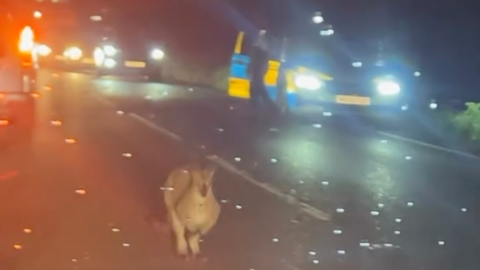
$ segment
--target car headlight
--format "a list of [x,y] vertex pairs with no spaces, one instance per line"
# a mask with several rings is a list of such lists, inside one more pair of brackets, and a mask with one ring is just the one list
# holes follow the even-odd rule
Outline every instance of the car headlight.
[[318,77],[312,75],[308,75],[302,74],[301,75],[297,75],[294,80],[295,85],[299,88],[303,89],[312,90],[316,90],[322,87],[323,83]]
[[67,48],[64,52],[64,56],[69,59],[72,60],[78,60],[82,58],[83,53],[81,49],[77,47],[69,47],[71,48]]
[[106,56],[113,56],[117,54],[117,50],[114,46],[110,45],[106,45],[103,47],[103,51]]
[[94,51],[93,56],[95,65],[98,66],[102,66],[105,60],[105,54],[103,50],[99,48],[96,48]]
[[108,68],[114,68],[116,65],[116,61],[113,59],[107,58],[109,59],[105,59],[104,64],[105,67]]
[[378,80],[376,83],[377,91],[382,95],[397,95],[401,90],[401,89],[400,85],[396,82],[392,80]]
[[42,44],[36,47],[36,53],[41,56],[46,56],[50,55],[52,51],[51,48],[46,45]]
[[151,59],[158,60],[162,60],[164,58],[165,54],[161,49],[156,48],[151,51],[150,56],[153,58]]

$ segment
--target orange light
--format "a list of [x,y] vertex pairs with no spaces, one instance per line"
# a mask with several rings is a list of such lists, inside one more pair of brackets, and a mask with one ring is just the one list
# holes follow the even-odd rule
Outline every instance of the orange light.
[[5,95],[0,93],[0,99],[2,99],[6,96]]
[[9,121],[7,120],[0,120],[0,126],[4,126],[9,125]]
[[20,52],[25,53],[29,53],[33,50],[34,46],[34,33],[31,27],[29,26],[27,26],[23,28],[20,35],[19,48]]
[[75,193],[79,194],[80,195],[85,195],[87,193],[86,190],[82,189],[78,189],[74,191],[76,192]]

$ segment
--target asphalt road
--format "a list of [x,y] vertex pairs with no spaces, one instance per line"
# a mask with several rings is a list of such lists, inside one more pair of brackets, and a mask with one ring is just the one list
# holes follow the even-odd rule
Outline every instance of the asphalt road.
[[[207,90],[106,78],[97,81],[86,75],[42,71],[36,81],[42,96],[37,100],[36,123],[29,140],[17,140],[18,136],[10,136],[11,142],[0,155],[0,268],[9,270],[112,269],[402,269],[478,269],[480,264],[476,255],[479,245],[477,225],[479,220],[478,177],[478,160],[383,137],[362,125],[342,125],[341,119],[319,116],[314,122],[282,123],[267,123],[234,104],[210,94]],[[223,166],[216,176],[215,191],[222,205],[221,220],[201,244],[209,262],[186,262],[175,256],[166,226],[160,188],[169,171],[196,156],[213,154],[220,158],[215,161]]]

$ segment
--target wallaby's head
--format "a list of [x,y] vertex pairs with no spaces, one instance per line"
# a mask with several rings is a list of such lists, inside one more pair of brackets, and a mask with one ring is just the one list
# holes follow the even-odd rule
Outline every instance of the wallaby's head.
[[209,164],[202,168],[200,167],[192,171],[193,184],[197,191],[199,191],[199,192],[202,197],[206,197],[209,191],[211,190],[212,186],[213,177],[216,170],[216,166],[212,164]]

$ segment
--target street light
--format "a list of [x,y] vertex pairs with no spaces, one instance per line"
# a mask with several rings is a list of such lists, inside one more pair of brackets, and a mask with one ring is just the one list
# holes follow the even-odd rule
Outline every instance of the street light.
[[316,12],[313,17],[312,20],[315,24],[320,24],[324,22],[324,19],[321,13],[322,12]]
[[42,17],[42,13],[39,11],[34,11],[33,16],[35,17],[33,18],[40,19]]
[[92,15],[91,17],[90,15],[90,20],[93,21],[102,21],[102,17],[98,15]]
[[356,68],[358,68],[362,67],[363,64],[361,63],[363,62],[357,61],[353,62],[352,61],[352,66]]

